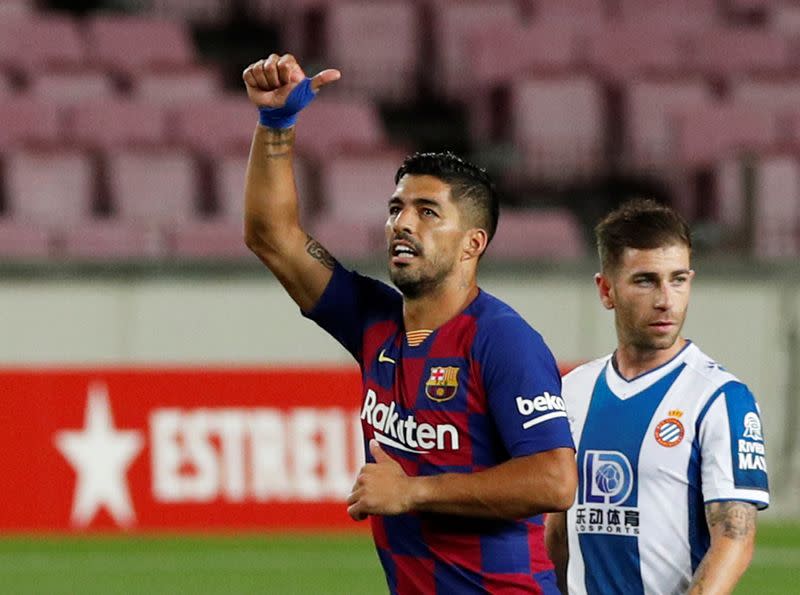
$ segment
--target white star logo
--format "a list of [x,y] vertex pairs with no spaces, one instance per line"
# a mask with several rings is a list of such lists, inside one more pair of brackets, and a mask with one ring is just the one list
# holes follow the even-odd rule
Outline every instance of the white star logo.
[[129,525],[135,518],[126,480],[126,470],[143,446],[141,432],[131,430],[118,432],[114,428],[112,414],[109,403],[107,387],[102,383],[89,386],[84,425],[84,430],[66,430],[58,432],[55,437],[55,446],[70,463],[77,473],[76,487],[73,500],[71,519],[74,524],[84,527],[89,525],[103,505],[118,525]]

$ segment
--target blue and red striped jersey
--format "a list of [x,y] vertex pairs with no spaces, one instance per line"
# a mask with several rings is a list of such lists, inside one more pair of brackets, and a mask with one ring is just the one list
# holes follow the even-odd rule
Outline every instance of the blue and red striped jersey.
[[[413,347],[405,337],[402,296],[387,284],[338,267],[318,304],[307,315],[339,341],[360,363],[363,380],[361,417],[365,446],[374,437],[410,476],[477,472],[513,458],[561,447],[574,447],[561,394],[561,381],[556,361],[540,335],[509,306],[483,291],[461,312]],[[542,516],[510,521],[424,513],[413,513],[394,516],[371,516],[373,536],[391,593],[557,593],[553,566],[545,551]],[[366,460],[373,461],[367,448]]]

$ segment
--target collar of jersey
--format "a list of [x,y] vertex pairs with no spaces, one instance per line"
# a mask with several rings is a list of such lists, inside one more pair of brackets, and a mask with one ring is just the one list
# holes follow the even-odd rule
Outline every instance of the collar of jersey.
[[629,380],[624,378],[617,372],[612,363],[613,354],[609,356],[605,368],[606,381],[610,389],[621,398],[626,398],[634,396],[664,376],[672,371],[684,361],[690,349],[695,347],[691,340],[687,340],[685,345],[673,358],[661,365],[645,372]]

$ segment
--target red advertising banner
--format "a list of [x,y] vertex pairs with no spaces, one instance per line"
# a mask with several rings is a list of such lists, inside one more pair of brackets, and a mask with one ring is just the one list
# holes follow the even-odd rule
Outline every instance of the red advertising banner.
[[0,444],[2,454],[0,531],[210,531],[284,529],[334,529],[367,530],[366,524],[350,521],[344,502],[364,457],[358,415],[361,387],[357,369],[287,369],[257,370],[159,369],[137,370],[42,370],[0,371],[0,395],[3,421]]

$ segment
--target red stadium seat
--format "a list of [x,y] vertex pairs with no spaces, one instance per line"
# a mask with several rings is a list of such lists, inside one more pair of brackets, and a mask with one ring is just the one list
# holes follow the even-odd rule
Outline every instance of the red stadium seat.
[[51,238],[49,230],[44,226],[18,222],[11,219],[0,219],[0,262],[20,260],[33,261],[45,260],[51,256]]
[[23,17],[29,17],[33,15],[36,3],[35,0],[4,0],[0,5],[0,18],[1,20]]
[[18,221],[58,227],[83,221],[91,217],[95,192],[96,169],[92,160],[85,154],[76,150],[48,151],[16,150],[7,155],[5,166],[5,183],[7,211]]
[[323,37],[326,41],[326,48],[323,52],[326,61],[343,71],[343,78],[331,87],[331,92],[362,93],[380,100],[396,103],[412,99],[419,86],[417,74],[418,52],[420,40],[417,6],[407,0],[382,0],[378,2],[366,2],[362,0],[346,0],[329,4],[325,11]]
[[10,147],[24,145],[38,145],[51,146],[57,143],[60,137],[60,128],[59,113],[56,103],[34,99],[26,96],[17,96],[0,100],[0,152],[7,151]]
[[712,91],[706,80],[698,76],[678,76],[674,77],[649,77],[630,81],[625,88],[625,143],[628,162],[637,167],[655,167],[668,165],[673,156],[670,145],[671,139],[671,112],[677,109],[700,107],[711,104],[713,100]]
[[610,13],[604,0],[560,0],[556,2],[545,2],[534,0],[523,0],[524,4],[533,12],[535,22],[550,25],[569,24],[573,26],[587,27],[600,27],[608,18]]
[[515,81],[511,88],[512,139],[522,152],[525,172],[529,177],[561,178],[593,172],[600,160],[605,140],[605,121],[603,89],[592,77],[580,75],[548,77],[529,77]]
[[800,112],[796,106],[800,106],[800,79],[789,75],[781,76],[752,76],[732,81],[729,92],[730,100],[738,104],[748,106],[766,111],[775,115],[778,121],[779,142],[796,143],[800,137]]
[[148,13],[159,18],[180,22],[188,22],[194,25],[209,27],[219,27],[228,22],[233,14],[236,0],[150,0]]
[[683,31],[697,31],[706,30],[719,20],[717,0],[615,0],[616,10],[616,20],[634,25],[660,25],[668,28],[674,32]]
[[790,44],[784,36],[774,33],[748,29],[731,29],[715,28],[704,32],[695,38],[693,51],[688,54],[691,59],[686,66],[700,70],[709,74],[725,77],[739,73],[766,72],[782,72],[788,70],[791,64]]
[[547,209],[515,210],[505,209],[501,212],[497,233],[486,251],[486,258],[492,260],[576,260],[586,255],[586,247],[579,224],[573,215],[567,209]]
[[662,72],[673,73],[680,69],[685,58],[681,38],[666,27],[652,26],[621,25],[617,24],[591,30],[586,37],[585,54],[586,62],[598,72],[611,77],[626,79],[645,73]]
[[181,68],[195,64],[196,57],[187,26],[178,22],[138,17],[128,17],[104,15],[96,15],[89,20],[87,37],[90,58],[94,63],[122,74],[127,75],[153,67],[168,67]]
[[[753,251],[758,256],[766,258],[797,257],[800,253],[800,156],[793,152],[770,151],[754,158],[732,157],[721,161],[717,167],[718,186],[719,190],[718,219],[731,233],[740,235],[746,225],[745,193],[751,190],[754,199],[753,224]],[[750,169],[753,186],[747,190],[745,168]]]
[[217,99],[187,103],[175,108],[169,120],[172,135],[175,141],[201,154],[210,155],[240,154],[249,149],[254,129],[258,119],[257,109],[243,96],[224,96]]
[[334,98],[320,98],[305,109],[298,120],[297,131],[297,147],[308,155],[320,160],[332,155],[335,151],[373,149],[385,146],[387,141],[377,107],[373,102],[366,100],[342,100]]
[[182,105],[190,101],[211,100],[222,95],[222,85],[219,72],[215,69],[197,66],[177,70],[157,71],[148,71],[135,75],[131,83],[131,94],[136,98],[142,101],[167,105],[171,104]]
[[137,102],[117,100],[96,100],[77,104],[69,110],[66,125],[67,137],[72,143],[85,148],[98,149],[106,149],[145,145],[156,146],[166,142],[166,115],[163,109],[156,105]]
[[692,108],[678,109],[673,112],[671,145],[675,161],[690,167],[701,167],[711,165],[717,160],[734,151],[745,151],[762,150],[775,142],[778,136],[775,118],[769,113],[763,110],[735,104],[718,104]]
[[60,105],[72,104],[102,98],[113,98],[116,94],[116,89],[113,81],[106,73],[98,70],[84,69],[75,70],[69,69],[53,69],[44,71],[37,70],[31,75],[29,85],[29,92],[32,97],[56,102]]
[[331,157],[322,163],[320,169],[320,189],[323,205],[323,217],[339,221],[360,221],[380,228],[388,216],[388,203],[395,188],[394,176],[404,156],[395,152],[386,153],[363,155],[340,155]]
[[108,155],[106,167],[112,206],[116,214],[123,220],[154,226],[190,221],[196,216],[199,190],[197,165],[189,153],[182,150],[166,150],[138,150],[114,151]]
[[15,70],[29,72],[41,67],[66,66],[77,67],[82,65],[86,58],[85,44],[76,20],[66,15],[46,14],[32,14],[23,18],[8,17],[0,19],[0,64]]
[[432,37],[434,46],[431,64],[426,64],[424,68],[432,77],[432,87],[443,96],[450,99],[460,99],[474,92],[474,82],[469,70],[469,45],[474,33],[485,29],[500,30],[513,30],[518,27],[521,16],[518,4],[515,0],[497,0],[493,2],[482,2],[478,0],[468,0],[455,2],[446,0],[430,0],[429,6],[432,12]]
[[118,220],[86,220],[79,225],[71,226],[59,233],[59,257],[73,260],[99,262],[103,261],[144,260],[163,258],[165,254],[164,240],[157,230],[144,226]]

